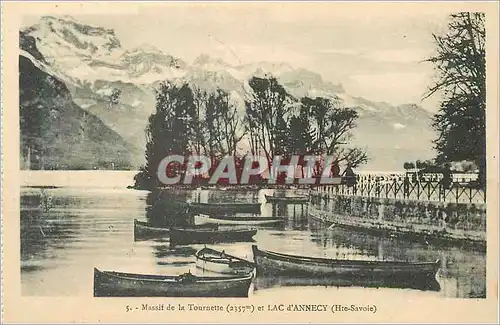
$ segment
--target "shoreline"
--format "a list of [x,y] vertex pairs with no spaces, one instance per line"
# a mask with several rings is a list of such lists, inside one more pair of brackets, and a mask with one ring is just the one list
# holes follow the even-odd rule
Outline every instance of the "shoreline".
[[482,232],[472,233],[459,233],[452,230],[446,230],[428,226],[411,224],[407,225],[401,223],[384,221],[372,220],[349,216],[345,216],[318,209],[309,204],[308,211],[309,216],[313,219],[329,225],[328,227],[334,226],[366,233],[382,237],[400,239],[419,242],[425,244],[453,246],[459,247],[464,246],[476,249],[482,251],[486,251],[487,242],[485,236]]

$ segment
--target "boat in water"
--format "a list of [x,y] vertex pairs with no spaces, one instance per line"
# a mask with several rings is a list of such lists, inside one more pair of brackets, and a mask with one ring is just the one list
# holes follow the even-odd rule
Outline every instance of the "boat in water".
[[261,205],[260,203],[243,203],[236,202],[238,203],[190,203],[189,206],[190,211],[196,213],[202,213],[211,215],[231,213],[260,213]]
[[378,279],[382,278],[399,279],[403,280],[421,278],[435,278],[437,272],[440,266],[440,261],[430,262],[379,261],[332,259],[292,255],[263,250],[259,250],[257,245],[252,245],[253,254],[258,274],[302,276],[331,276],[349,278],[353,278]]
[[253,274],[248,274],[240,276],[222,277],[199,277],[189,273],[176,276],[160,275],[151,275],[104,271],[94,268],[94,297],[173,297],[248,297],[249,289],[252,282]]
[[187,244],[199,244],[223,242],[243,242],[247,241],[249,242],[253,241],[252,237],[257,233],[257,229],[251,228],[218,229],[186,228],[171,228],[170,233],[170,244],[176,244],[180,245]]
[[206,247],[205,247],[196,252],[196,266],[199,268],[207,271],[225,274],[245,274],[252,273],[255,269],[254,263],[238,257],[228,254],[223,251],[222,252]]
[[286,197],[270,196],[266,195],[265,194],[266,202],[271,203],[275,203],[296,204],[307,204],[309,201],[309,197],[305,196]]
[[[134,218],[134,237],[137,238],[165,237],[169,236],[171,228],[167,227],[162,227],[150,224],[151,223],[140,221]],[[205,224],[203,225],[197,225],[191,227],[201,229],[218,229],[218,224]]]
[[196,215],[194,218],[197,225],[209,224],[232,225],[247,225],[260,226],[280,224],[285,222],[285,219],[283,219],[272,217],[268,217],[252,216],[250,217],[246,216],[242,217],[236,216],[214,216],[210,217],[205,215]]

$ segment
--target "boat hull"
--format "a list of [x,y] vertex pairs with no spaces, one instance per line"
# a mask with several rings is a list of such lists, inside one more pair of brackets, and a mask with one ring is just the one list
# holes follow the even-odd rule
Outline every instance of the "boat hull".
[[255,270],[255,266],[252,262],[227,254],[213,250],[209,248],[204,248],[195,253],[196,259],[196,266],[201,269],[212,272],[224,274],[247,274],[251,273]]
[[223,242],[228,242],[253,241],[252,237],[257,233],[257,229],[235,229],[221,230],[199,229],[184,229],[172,228],[170,234],[170,243],[175,245],[176,244],[180,245],[185,244],[199,244]]
[[141,222],[135,219],[134,220],[134,236],[136,237],[157,236],[168,236],[169,234],[169,229],[167,228],[154,227],[144,222]]
[[203,213],[211,215],[221,214],[236,213],[260,213],[261,207],[260,203],[190,203],[190,210],[195,213]]
[[94,268],[94,297],[115,297],[119,296],[136,297],[244,297],[248,297],[249,289],[252,282],[252,274],[238,277],[194,277],[196,280],[188,281],[182,281],[179,277],[175,276],[145,275],[103,271]]
[[402,279],[435,278],[437,272],[439,268],[439,261],[428,263],[415,263],[375,261],[340,260],[303,257],[259,250],[254,244],[252,247],[258,274],[288,275],[299,276],[333,276],[345,278]]
[[215,217],[210,217],[199,215],[195,216],[195,223],[200,224],[209,224],[232,225],[252,225],[256,226],[263,225],[274,225],[282,223],[286,221],[284,219],[266,218],[241,218],[233,217],[229,218]]
[[[137,238],[163,237],[168,237],[170,234],[170,228],[166,228],[154,226],[147,223],[148,222],[144,222],[134,219],[134,237]],[[204,229],[218,229],[218,225],[214,224],[202,224],[204,225],[194,226],[195,228]]]

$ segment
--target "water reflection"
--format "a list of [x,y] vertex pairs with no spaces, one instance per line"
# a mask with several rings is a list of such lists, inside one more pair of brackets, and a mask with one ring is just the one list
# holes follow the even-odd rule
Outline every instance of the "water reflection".
[[[261,248],[290,254],[344,259],[430,261],[440,259],[442,264],[436,282],[422,284],[366,283],[353,280],[329,280],[257,277],[255,287],[261,295],[269,288],[278,289],[290,286],[329,287],[357,286],[364,287],[378,287],[382,290],[396,290],[401,287],[419,290],[438,291],[440,295],[450,297],[486,297],[486,255],[482,252],[452,247],[438,247],[396,239],[382,238],[338,228],[329,229],[307,216],[307,206],[299,204],[287,205],[282,203],[272,204],[265,203],[264,195],[274,195],[270,189],[257,192],[239,191],[159,191],[148,193],[131,190],[122,191],[86,188],[60,188],[39,190],[41,189],[22,189],[21,232],[21,265],[23,294],[42,295],[90,295],[92,290],[91,274],[94,267],[110,270],[148,274],[181,274],[189,270],[199,274],[202,270],[196,269],[194,253],[205,245],[200,244],[172,246],[167,236],[134,240],[133,219],[138,219],[159,227],[186,226],[193,225],[194,219],[187,208],[185,202],[261,202],[261,216],[282,218],[286,221],[278,226],[258,227],[254,240]],[[251,242],[230,243],[222,242],[209,246],[252,261]],[[50,211],[43,210],[40,204],[45,194],[52,198]],[[246,217],[252,214],[235,214]]]
[[311,278],[282,276],[272,277],[257,276],[255,283],[255,290],[263,290],[275,287],[290,286],[307,286],[338,287],[353,287],[353,286],[369,288],[384,288],[411,289],[425,291],[437,291],[441,290],[439,282],[435,279],[424,279],[421,281],[391,281],[387,279],[382,280],[370,279],[344,278]]

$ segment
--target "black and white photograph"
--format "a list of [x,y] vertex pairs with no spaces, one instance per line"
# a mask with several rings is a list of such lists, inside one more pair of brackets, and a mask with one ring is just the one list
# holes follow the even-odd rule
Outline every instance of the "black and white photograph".
[[[498,294],[487,282],[487,226],[494,215],[487,214],[487,188],[499,184],[491,170],[499,168],[486,141],[499,141],[487,135],[487,112],[499,108],[486,98],[493,89],[487,85],[487,54],[488,19],[499,20],[483,11],[448,10],[381,10],[336,9],[336,3],[278,3],[184,3],[139,5],[137,11],[111,14],[73,10],[69,15],[54,7],[53,13],[25,11],[18,27],[19,145],[19,176],[19,216],[19,239],[20,295],[26,298],[47,297],[84,298],[123,302],[124,314],[166,307],[155,303],[183,303],[186,298],[239,303],[238,311],[251,313],[262,300],[262,312],[286,312],[285,297],[309,297],[314,306],[288,305],[289,311],[352,312],[376,313],[378,301],[485,300]],[[333,305],[345,296],[371,298],[372,304]],[[124,298],[167,298],[149,305]]]

